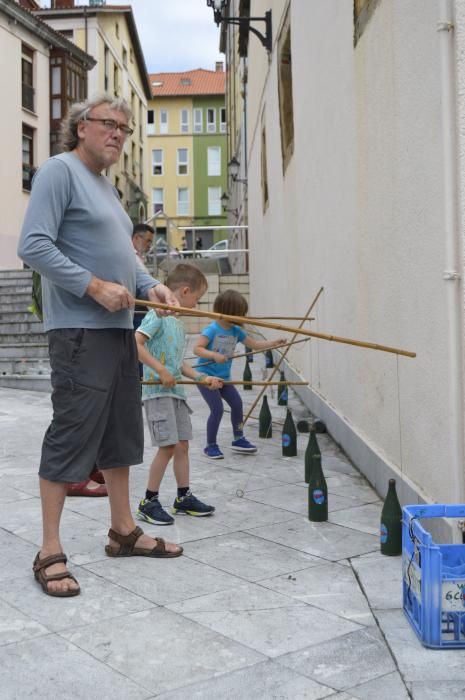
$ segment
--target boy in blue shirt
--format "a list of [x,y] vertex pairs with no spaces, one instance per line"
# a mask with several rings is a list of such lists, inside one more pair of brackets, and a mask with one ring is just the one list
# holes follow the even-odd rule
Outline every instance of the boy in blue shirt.
[[[191,410],[187,404],[184,388],[176,383],[184,376],[190,378],[211,389],[219,389],[222,385],[221,380],[202,374],[183,361],[185,345],[185,333],[182,321],[174,316],[159,317],[152,309],[144,318],[135,335],[139,357],[144,366],[144,381],[161,381],[160,385],[143,385],[144,406],[152,443],[158,450],[151,465],[145,498],[140,501],[136,515],[141,519],[157,525],[168,525],[174,522],[173,517],[163,509],[158,498],[160,485],[169,462],[173,457],[173,466],[178,488],[172,511],[175,514],[185,514],[195,516],[207,516],[212,514],[215,508],[202,502],[193,495],[189,488],[189,442],[192,438],[192,429],[190,417]],[[168,276],[166,284],[183,307],[194,308],[207,289],[207,280],[201,271],[192,265],[180,263]]]

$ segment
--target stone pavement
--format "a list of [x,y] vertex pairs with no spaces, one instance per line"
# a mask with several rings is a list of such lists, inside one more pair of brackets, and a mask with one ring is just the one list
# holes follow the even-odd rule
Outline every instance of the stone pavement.
[[[246,435],[260,447],[257,456],[231,453],[229,417],[225,414],[219,440],[226,459],[214,462],[202,457],[207,408],[194,388],[188,391],[193,410],[194,438],[191,448],[191,486],[198,497],[216,506],[215,516],[199,519],[177,516],[175,525],[164,528],[143,524],[145,531],[183,543],[185,556],[167,561],[134,558],[115,560],[104,555],[108,522],[108,499],[68,498],[63,519],[62,541],[83,591],[77,598],[58,599],[45,596],[30,571],[41,537],[37,466],[42,436],[51,416],[50,397],[44,394],[0,388],[0,699],[72,697],[76,700],[188,699],[289,700],[330,698],[334,700],[431,700],[465,698],[465,651],[435,651],[422,648],[401,611],[401,559],[380,556],[378,540],[380,502],[376,494],[327,435],[318,436],[329,490],[330,517],[327,523],[313,524],[308,521],[303,462],[307,436],[299,435],[299,457],[281,457],[281,429],[275,425],[273,439],[259,440],[256,420],[248,423]],[[143,494],[153,450],[146,439],[145,463],[130,470],[133,508]],[[171,471],[160,491],[163,504],[170,506],[176,490]],[[283,420],[285,410],[269,398],[275,421]],[[254,377],[261,379],[260,359],[252,364]],[[242,393],[247,404],[256,396],[257,389]]]

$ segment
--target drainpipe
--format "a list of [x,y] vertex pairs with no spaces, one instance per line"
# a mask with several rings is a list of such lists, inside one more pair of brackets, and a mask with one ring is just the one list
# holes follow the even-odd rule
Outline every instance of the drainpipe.
[[459,237],[457,150],[456,96],[455,73],[454,9],[452,0],[439,0],[439,10],[438,33],[440,49],[441,87],[444,200],[445,268],[443,275],[446,285],[449,360],[448,373],[449,404],[452,469],[452,490],[455,502],[464,503],[464,416],[463,397],[462,334],[461,293],[462,291]]

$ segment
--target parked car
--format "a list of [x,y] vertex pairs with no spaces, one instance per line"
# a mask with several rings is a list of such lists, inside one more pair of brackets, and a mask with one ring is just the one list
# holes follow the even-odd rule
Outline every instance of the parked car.
[[166,240],[162,238],[158,238],[153,247],[155,256],[156,254],[157,264],[161,263],[164,260],[169,256],[171,258],[181,258],[181,254],[177,249],[172,246],[168,246]]
[[214,244],[209,248],[201,252],[201,256],[207,258],[213,257],[218,258],[227,258],[229,254],[229,243],[228,239],[224,239],[219,241]]

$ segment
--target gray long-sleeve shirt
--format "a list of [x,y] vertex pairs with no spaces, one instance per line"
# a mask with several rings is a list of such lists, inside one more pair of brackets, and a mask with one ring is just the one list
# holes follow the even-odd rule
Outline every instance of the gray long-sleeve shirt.
[[45,330],[61,328],[133,328],[132,311],[125,309],[111,313],[85,293],[93,274],[103,280],[123,284],[134,296],[146,298],[148,290],[158,283],[137,262],[131,239],[132,223],[122,206],[115,190],[107,178],[93,173],[74,153],[63,153],[47,160],[36,173],[18,247],[18,256],[43,276],[42,287]]

